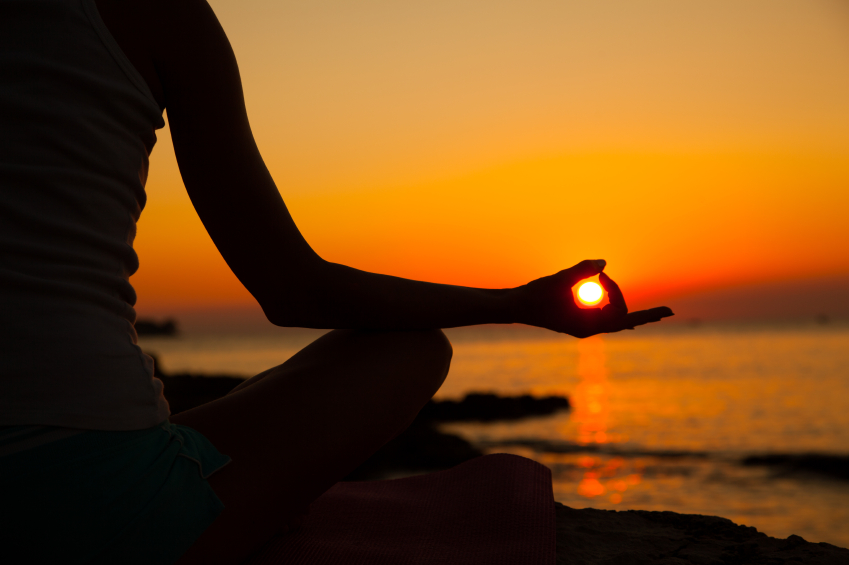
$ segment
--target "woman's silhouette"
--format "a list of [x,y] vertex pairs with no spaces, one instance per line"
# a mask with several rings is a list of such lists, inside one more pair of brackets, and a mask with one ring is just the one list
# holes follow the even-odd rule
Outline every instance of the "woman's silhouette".
[[[225,34],[205,0],[0,0],[0,122],[5,130],[0,146],[0,358],[0,425],[19,434],[75,430],[78,434],[33,445],[6,439],[0,469],[7,473],[3,488],[43,492],[34,520],[47,514],[68,522],[89,520],[80,531],[96,531],[125,519],[134,526],[97,547],[84,540],[74,554],[95,560],[118,554],[128,564],[141,546],[162,545],[162,563],[237,563],[298,518],[312,501],[407,426],[445,380],[453,350],[440,329],[488,323],[524,323],[579,337],[628,329],[673,315],[666,307],[629,314],[617,285],[602,272],[604,261],[584,261],[571,268],[513,289],[480,289],[419,282],[365,272],[322,260],[302,237],[263,162],[248,122],[236,60]],[[271,323],[281,326],[334,329],[282,364],[249,379],[223,398],[170,418],[170,429],[158,425],[169,417],[149,360],[138,351],[132,329],[134,294],[127,280],[138,266],[130,244],[144,199],[147,157],[166,108],[181,175],[196,211],[228,265],[256,299]],[[142,474],[137,481],[183,481],[167,501],[120,498],[109,516],[82,517],[55,485],[70,474],[61,467],[89,437],[139,437],[149,430],[178,437],[218,463],[207,480],[193,467],[173,467],[165,478]],[[603,309],[578,309],[569,290],[579,280],[599,274],[611,302]],[[86,466],[74,468],[85,477],[98,473],[119,455],[87,445]],[[187,494],[196,483],[215,492],[201,504]],[[166,528],[153,528],[179,508],[184,518]],[[100,495],[111,488],[107,482],[88,486]],[[119,457],[139,456],[146,442]],[[51,531],[40,530],[26,535],[51,539]],[[63,454],[60,462],[49,460],[53,452]],[[69,563],[72,548],[61,549]],[[233,459],[225,467],[220,453]]]

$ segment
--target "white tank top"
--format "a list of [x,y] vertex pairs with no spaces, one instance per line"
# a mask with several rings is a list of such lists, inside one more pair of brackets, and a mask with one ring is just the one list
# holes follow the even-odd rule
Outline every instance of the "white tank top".
[[136,295],[128,279],[139,267],[132,245],[140,212],[144,206],[148,156],[164,123],[161,112],[145,82],[114,41],[99,16],[93,0],[0,0],[0,425],[43,425],[105,430],[131,430],[154,426],[170,415],[160,380],[153,377],[153,361],[139,349],[134,328]]

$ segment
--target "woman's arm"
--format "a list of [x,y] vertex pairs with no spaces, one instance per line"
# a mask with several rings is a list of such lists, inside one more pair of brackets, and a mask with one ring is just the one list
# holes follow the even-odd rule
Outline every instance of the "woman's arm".
[[617,287],[607,278],[602,281],[612,297],[607,311],[578,309],[569,290],[576,281],[599,273],[604,264],[584,262],[571,269],[515,289],[479,289],[421,282],[365,272],[322,260],[306,242],[289,213],[261,157],[249,126],[237,63],[227,38],[206,0],[154,0],[135,16],[149,29],[147,45],[168,115],[175,151],[186,189],[203,223],[228,265],[260,304],[270,321],[276,325],[318,328],[354,328],[395,329],[442,328],[491,323],[526,323],[580,336],[606,331],[616,331],[672,315],[667,308],[629,315]]

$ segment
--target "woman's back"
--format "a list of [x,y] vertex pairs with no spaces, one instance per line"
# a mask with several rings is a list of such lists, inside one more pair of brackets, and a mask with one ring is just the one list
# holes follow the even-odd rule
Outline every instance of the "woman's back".
[[161,383],[152,377],[152,362],[134,345],[135,294],[128,280],[139,266],[132,244],[139,215],[144,205],[148,157],[156,139],[155,130],[164,126],[160,109],[140,75],[127,60],[100,19],[93,0],[0,0],[0,122],[4,126],[0,146],[0,355],[0,425],[36,424],[95,429],[142,429],[167,419],[168,407],[161,393]]

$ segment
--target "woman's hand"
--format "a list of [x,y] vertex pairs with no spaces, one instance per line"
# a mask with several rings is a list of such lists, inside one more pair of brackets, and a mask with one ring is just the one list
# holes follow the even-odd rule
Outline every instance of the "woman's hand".
[[[604,260],[585,260],[575,266],[550,276],[533,281],[517,289],[515,318],[517,322],[544,328],[582,338],[601,333],[611,333],[658,321],[674,314],[668,307],[661,307],[630,313],[618,285],[602,272],[606,264]],[[603,308],[580,308],[574,300],[572,288],[577,282],[599,274],[599,281],[608,295],[609,303]]]

